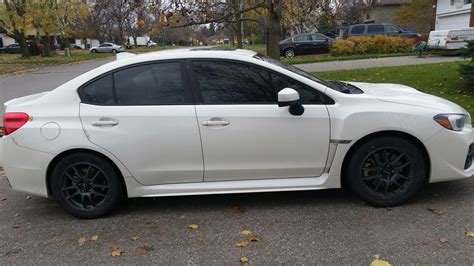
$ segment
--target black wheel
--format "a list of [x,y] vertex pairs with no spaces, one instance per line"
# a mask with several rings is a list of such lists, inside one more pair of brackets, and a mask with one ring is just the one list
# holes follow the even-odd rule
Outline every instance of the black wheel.
[[409,140],[400,137],[390,136],[372,139],[364,143],[353,153],[344,170],[344,175],[346,183],[351,190],[359,197],[367,203],[377,206],[394,206],[399,205],[407,201],[417,194],[425,182],[426,178],[426,163],[421,150]]
[[94,49],[90,51],[93,53],[97,53],[97,50]]
[[60,160],[52,171],[51,180],[51,188],[54,198],[64,210],[76,217],[87,219],[100,217],[110,212],[117,206],[120,201],[123,187],[120,175],[108,161],[94,154],[82,153],[76,153],[68,156]]
[[114,48],[112,51],[113,54],[116,54],[117,52]]
[[288,50],[287,48],[284,52],[285,57],[288,58],[294,58],[295,56],[295,50],[290,48]]

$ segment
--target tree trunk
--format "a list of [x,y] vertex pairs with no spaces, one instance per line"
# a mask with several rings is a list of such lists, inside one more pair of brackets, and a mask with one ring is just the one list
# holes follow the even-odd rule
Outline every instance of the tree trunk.
[[269,4],[268,17],[267,40],[267,55],[271,58],[278,60],[280,60],[280,55],[279,44],[281,32],[281,13],[279,4]]
[[241,26],[240,28],[242,22],[236,22],[233,26],[235,33],[237,41],[237,48],[242,49],[243,49],[243,41],[242,37]]
[[16,34],[17,36],[17,41],[18,41],[22,51],[22,57],[27,58],[31,57],[30,56],[29,50],[27,44],[25,36],[22,34]]
[[49,33],[46,38],[46,43],[44,47],[44,55],[47,56],[51,56],[51,36],[49,36]]
[[138,48],[137,37],[138,36],[133,36],[134,44],[135,47]]

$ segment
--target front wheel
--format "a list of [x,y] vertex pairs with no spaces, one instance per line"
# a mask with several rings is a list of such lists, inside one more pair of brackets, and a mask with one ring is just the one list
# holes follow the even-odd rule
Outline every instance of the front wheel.
[[117,52],[114,48],[112,51],[113,54],[116,54]]
[[120,201],[123,188],[120,175],[111,163],[97,155],[85,153],[76,153],[68,156],[60,160],[54,168],[51,177],[51,188],[53,196],[62,208],[69,213],[79,218],[87,219],[100,217],[108,213],[116,207]]
[[94,49],[90,51],[93,53],[97,53],[97,50]]
[[292,49],[289,49],[285,50],[284,54],[286,58],[294,58],[295,56],[295,51]]
[[386,207],[399,205],[407,201],[416,195],[422,187],[426,179],[426,163],[422,152],[419,147],[409,140],[400,137],[390,136],[372,139],[364,143],[353,153],[344,170],[344,175],[346,183],[353,192],[364,201],[375,206],[382,206]]

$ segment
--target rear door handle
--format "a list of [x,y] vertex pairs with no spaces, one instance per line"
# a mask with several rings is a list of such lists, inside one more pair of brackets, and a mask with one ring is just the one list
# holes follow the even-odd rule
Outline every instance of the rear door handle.
[[203,126],[226,126],[230,125],[230,122],[229,121],[221,120],[210,120],[206,121],[203,121]]
[[107,126],[115,126],[119,124],[119,122],[115,120],[101,120],[97,121],[93,121],[91,124],[94,126],[100,127]]

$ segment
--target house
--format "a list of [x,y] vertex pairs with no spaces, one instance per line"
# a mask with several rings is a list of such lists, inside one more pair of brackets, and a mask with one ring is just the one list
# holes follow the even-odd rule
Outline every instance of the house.
[[0,47],[8,46],[8,45],[16,43],[14,39],[10,37],[6,34],[6,30],[0,27]]
[[410,4],[412,0],[377,0],[371,8],[369,8],[364,19],[364,22],[369,23],[369,22],[376,23],[386,23],[395,24],[395,17],[397,9],[401,6],[406,4]]
[[474,27],[474,7],[473,0],[436,0],[435,3],[436,12],[435,16],[433,20],[433,24],[435,30],[444,30],[465,28],[470,27]]

